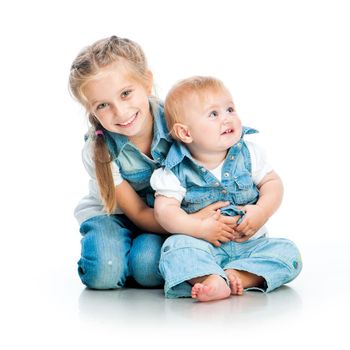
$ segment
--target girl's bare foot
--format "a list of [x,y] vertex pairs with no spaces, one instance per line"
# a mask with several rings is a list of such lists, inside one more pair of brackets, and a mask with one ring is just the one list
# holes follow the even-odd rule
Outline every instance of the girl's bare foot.
[[232,296],[233,295],[242,295],[243,293],[243,285],[241,280],[236,273],[236,271],[232,269],[226,269],[225,272],[229,280],[229,282]]
[[199,283],[195,283],[192,289],[192,297],[200,301],[205,301],[218,300],[226,298],[230,296],[231,292],[230,288],[227,285],[225,280],[221,276],[217,275],[210,275],[203,281]]

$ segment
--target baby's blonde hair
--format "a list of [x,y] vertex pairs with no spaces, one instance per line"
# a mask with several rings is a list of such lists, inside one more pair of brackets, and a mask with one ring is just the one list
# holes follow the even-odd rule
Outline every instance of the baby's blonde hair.
[[168,129],[174,139],[179,139],[174,132],[173,128],[176,123],[180,123],[184,121],[184,116],[186,112],[186,105],[191,103],[191,99],[194,95],[199,97],[201,99],[205,98],[205,96],[208,90],[215,91],[226,89],[222,81],[216,78],[208,76],[194,76],[178,82],[171,88],[166,97],[164,105],[164,110]]
[[[99,77],[102,69],[113,64],[119,64],[126,68],[131,76],[142,84],[145,88],[149,85],[150,79],[146,58],[142,49],[137,43],[131,40],[114,36],[99,40],[91,45],[84,48],[75,59],[72,64],[69,77],[69,89],[71,93],[87,110],[89,120],[93,128],[92,135],[95,135],[95,130],[103,130],[102,126],[93,114],[89,110],[89,106],[83,90],[87,83]],[[101,132],[94,139],[94,159],[96,167],[96,176],[104,206],[107,213],[111,214],[116,206],[116,202],[115,189],[110,164],[112,159]]]

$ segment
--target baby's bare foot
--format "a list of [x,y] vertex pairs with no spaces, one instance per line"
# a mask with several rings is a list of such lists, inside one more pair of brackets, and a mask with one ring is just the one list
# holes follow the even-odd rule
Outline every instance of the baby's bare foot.
[[232,296],[233,295],[242,295],[243,293],[243,285],[241,280],[236,273],[236,271],[232,269],[227,269],[229,270],[225,270],[225,272],[229,280],[229,282]]
[[200,301],[205,301],[218,300],[226,298],[230,296],[231,292],[230,288],[227,285],[225,280],[221,276],[217,275],[210,275],[201,283],[196,283],[192,288],[192,297]]

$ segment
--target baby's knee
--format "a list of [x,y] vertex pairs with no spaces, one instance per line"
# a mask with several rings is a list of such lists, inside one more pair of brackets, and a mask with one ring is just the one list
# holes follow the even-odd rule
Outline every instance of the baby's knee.
[[284,239],[285,248],[285,255],[289,257],[289,262],[290,260],[292,264],[294,269],[299,271],[297,272],[299,273],[302,268],[302,261],[301,254],[298,248],[295,243],[290,240],[286,239]]
[[301,255],[299,250],[295,243],[290,240],[282,238],[284,239],[275,239],[278,245],[278,255],[281,261],[288,266],[289,273],[288,274],[288,281],[290,281],[297,277],[301,271],[303,266],[302,261]]

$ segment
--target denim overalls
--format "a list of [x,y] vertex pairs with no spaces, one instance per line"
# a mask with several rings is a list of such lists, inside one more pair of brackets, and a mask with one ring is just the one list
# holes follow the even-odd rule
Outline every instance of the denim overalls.
[[[264,236],[241,243],[229,242],[216,247],[206,241],[189,236],[180,234],[169,237],[163,245],[160,263],[160,270],[165,280],[165,296],[171,298],[191,296],[191,285],[186,281],[193,278],[213,274],[221,275],[228,283],[224,270],[229,269],[245,270],[265,278],[265,288],[258,290],[270,291],[295,278],[301,270],[301,260],[299,252],[294,243],[286,239],[270,238]],[[209,171],[195,162],[188,150],[183,144],[177,142],[172,145],[164,165],[176,175],[182,187],[186,188],[186,194],[180,206],[188,213],[195,212],[217,201],[229,201],[231,204],[221,210],[224,215],[245,215],[236,205],[256,204],[259,196],[259,192],[252,179],[251,172],[251,160],[248,148],[243,138],[245,134],[251,134],[258,131],[250,128],[243,128],[242,137],[236,144],[229,149],[222,168],[222,180],[220,181]]]
[[[151,287],[162,285],[163,280],[159,273],[158,266],[161,246],[166,237],[154,234],[144,234],[124,215],[99,215],[88,219],[81,224],[80,231],[83,236],[81,243],[82,247],[81,258],[78,263],[78,272],[83,283],[87,286],[94,289],[108,289],[119,288],[123,286],[128,276],[132,276],[140,285]],[[172,141],[167,129],[164,114],[163,106],[157,101],[150,100],[150,105],[154,119],[153,136],[151,147],[152,160],[143,154],[124,136],[104,130],[105,139],[112,157],[119,167],[121,174],[143,198],[152,204],[153,190],[150,185],[150,177],[154,169],[160,167],[163,163]]]

